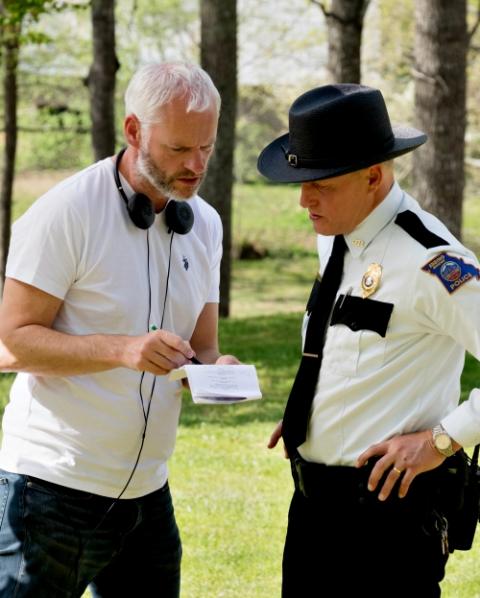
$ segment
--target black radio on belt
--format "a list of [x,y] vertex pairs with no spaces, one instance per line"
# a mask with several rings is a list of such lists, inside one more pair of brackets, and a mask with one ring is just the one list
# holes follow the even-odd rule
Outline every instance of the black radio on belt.
[[456,486],[457,498],[446,502],[446,514],[448,522],[448,540],[450,552],[455,549],[462,550],[467,550],[471,549],[474,537],[480,517],[480,470],[478,466],[478,461],[480,445],[476,445],[471,459],[461,450],[455,456],[462,460],[464,465],[463,471],[452,471],[456,476],[456,484],[446,484],[444,490],[447,497]]

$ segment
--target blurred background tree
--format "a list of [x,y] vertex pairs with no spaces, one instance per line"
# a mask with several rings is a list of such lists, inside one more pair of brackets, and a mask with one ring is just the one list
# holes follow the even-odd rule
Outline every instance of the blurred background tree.
[[311,0],[312,3],[318,5],[325,17],[328,29],[328,68],[332,82],[341,83],[361,83],[361,54],[362,34],[365,15],[371,0],[332,0],[327,8],[327,3],[319,0]]
[[201,195],[218,210],[223,224],[223,256],[221,266],[219,313],[226,318],[229,314],[231,277],[231,255],[232,235],[231,231],[234,157],[237,102],[237,0],[200,0],[201,35],[200,61],[202,66],[210,75],[220,94],[222,101],[215,151],[211,158],[207,174],[200,190]]
[[415,84],[415,96],[414,100],[416,123],[429,136],[429,142],[417,151],[413,170],[416,196],[425,208],[439,216],[457,237],[461,236],[462,207],[465,177],[464,162],[464,145],[466,125],[466,96],[467,74],[466,66],[468,43],[466,0],[447,1],[416,0],[415,9],[415,62],[413,69]]
[[119,65],[115,50],[116,46],[115,31],[115,0],[91,0],[93,60],[87,77],[85,81],[90,93],[91,140],[95,160],[99,160],[115,153],[115,97],[116,75]]

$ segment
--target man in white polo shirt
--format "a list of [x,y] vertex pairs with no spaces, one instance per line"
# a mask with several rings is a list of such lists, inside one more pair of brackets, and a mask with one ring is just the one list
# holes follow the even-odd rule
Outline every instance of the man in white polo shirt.
[[181,545],[168,486],[167,461],[173,450],[181,403],[181,385],[167,378],[168,371],[196,359],[208,363],[236,363],[234,356],[220,356],[217,337],[222,227],[217,212],[197,195],[216,139],[220,97],[209,76],[197,66],[177,62],[145,66],[134,75],[127,90],[124,129],[127,147],[116,156],[98,162],[48,191],[14,224],[0,315],[0,368],[17,373],[3,420],[3,442],[0,454],[2,521],[0,532],[0,592],[2,596],[62,597],[80,596],[89,583],[94,597],[159,595],[171,598],[179,596]]

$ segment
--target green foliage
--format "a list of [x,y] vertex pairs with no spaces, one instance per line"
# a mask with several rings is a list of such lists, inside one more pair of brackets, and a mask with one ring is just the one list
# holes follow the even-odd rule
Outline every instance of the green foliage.
[[[467,101],[468,125],[466,139],[467,148],[466,155],[480,161],[480,110],[478,109],[480,105],[480,27],[477,27],[476,31],[470,41],[467,70],[468,82],[468,94]],[[479,6],[477,0],[468,0],[467,17],[469,32],[472,32],[479,18]],[[477,164],[477,172],[480,172],[479,164]]]
[[467,354],[461,380],[461,402],[467,399],[471,390],[479,386],[480,372],[480,365],[478,361],[473,357],[469,354]]
[[3,414],[4,409],[8,401],[8,397],[10,390],[11,385],[14,379],[14,374],[0,374],[0,413]]
[[12,24],[21,23],[26,26],[34,22],[38,21],[41,15],[47,12],[58,12],[66,9],[77,8],[83,8],[89,6],[89,0],[80,1],[76,2],[72,0],[68,1],[64,0],[4,0],[0,9],[0,28],[7,27]]
[[0,13],[0,26],[7,26],[16,23],[20,23],[23,19],[28,18],[36,21],[42,13],[51,9],[58,3],[51,0],[5,0],[3,1]]
[[[125,18],[128,19],[128,37],[124,40],[119,40],[124,51],[124,56],[131,60],[128,65],[130,73],[138,66],[138,61],[147,57],[151,59],[164,58],[171,48],[175,47],[178,57],[187,60],[197,60],[199,43],[198,18],[198,5],[179,0],[137,0],[135,8],[130,11],[125,11],[124,17],[118,15],[119,24],[125,23]],[[139,37],[141,37],[142,43],[140,49],[138,43]]]
[[[391,84],[403,86],[411,80],[412,72],[414,33],[414,0],[405,0],[401,2],[394,0],[382,0],[379,4],[378,26],[379,30],[379,45],[381,49],[377,56],[378,60],[377,66],[382,76],[387,79]],[[367,20],[370,14],[367,12]],[[368,43],[368,38],[364,41]]]
[[[88,110],[88,90],[83,84],[78,88],[79,78],[64,76],[60,85],[51,76],[32,73],[24,73],[21,80],[21,132],[19,136],[19,150],[17,154],[17,171],[36,169],[49,169],[80,168],[87,165],[91,160],[90,120]],[[52,81],[50,87],[45,83]]]
[[256,168],[258,155],[265,145],[288,130],[286,119],[288,112],[288,106],[276,97],[273,90],[263,85],[243,86],[239,89],[238,113],[236,128],[235,175],[237,181],[247,183],[262,180]]
[[90,162],[91,152],[90,135],[78,134],[74,130],[68,131],[55,130],[57,131],[51,131],[48,135],[42,134],[30,134],[27,139],[22,139],[19,148],[18,170],[34,167],[40,169],[50,169],[55,165],[61,169],[71,168],[73,164],[77,168],[85,167]]
[[478,255],[480,255],[480,239],[479,235],[480,227],[480,168],[467,168],[465,196],[463,208],[462,238],[466,245],[470,248]]
[[267,249],[270,256],[289,258],[295,254],[316,253],[315,236],[311,233],[312,229],[311,224],[299,204],[300,189],[298,185],[286,185],[256,184],[254,185],[236,185],[235,189],[233,209],[234,249],[236,255],[241,243],[248,242]]
[[[91,3],[87,0],[78,1],[48,0],[11,0],[3,3],[0,13],[0,44],[4,45],[11,42],[11,37],[15,36],[20,45],[20,57],[18,69],[19,92],[18,96],[19,136],[19,147],[17,153],[17,171],[26,168],[60,168],[84,165],[88,160],[78,160],[78,154],[86,145],[90,146],[90,140],[85,138],[83,143],[78,141],[78,131],[80,127],[86,132],[85,122],[89,122],[88,113],[84,112],[87,118],[81,118],[79,109],[68,105],[62,96],[65,93],[76,98],[80,95],[78,88],[82,78],[78,77],[73,86],[67,86],[65,73],[58,73],[52,78],[52,61],[44,58],[50,48],[50,55],[62,55],[57,45],[58,33],[54,27],[43,28],[49,18],[53,18],[52,14],[74,9],[87,8]],[[87,96],[85,92],[83,107],[87,106]],[[71,55],[70,49],[64,55]],[[71,46],[72,34],[68,42]]]
[[233,270],[231,313],[234,316],[248,317],[253,313],[263,314],[287,312],[301,312],[305,307],[313,282],[318,271],[318,257],[314,254],[292,253],[290,257],[271,257],[261,260],[235,262]]

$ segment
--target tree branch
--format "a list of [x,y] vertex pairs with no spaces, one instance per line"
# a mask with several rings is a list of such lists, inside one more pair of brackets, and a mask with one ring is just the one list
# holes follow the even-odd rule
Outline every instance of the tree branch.
[[319,6],[322,12],[327,19],[330,16],[332,16],[332,13],[329,13],[326,9],[325,5],[323,3],[318,0],[310,0],[311,3],[316,5]]
[[332,11],[327,10],[324,3],[318,0],[310,0],[311,3],[319,6],[326,19],[331,19],[336,21],[345,26],[353,25],[357,28],[361,30],[363,26],[363,18],[368,7],[370,0],[361,0],[357,5],[357,13],[354,17],[350,19],[346,19],[340,16]]
[[468,33],[467,31],[467,47],[468,49],[471,45],[472,39],[480,25],[480,0],[478,0],[477,10],[477,14],[475,22],[472,28]]
[[428,75],[420,71],[413,67],[411,70],[414,77],[415,78],[430,82],[434,84],[438,84],[441,89],[446,93],[448,93],[449,89],[448,85],[444,79],[440,75],[434,76]]

